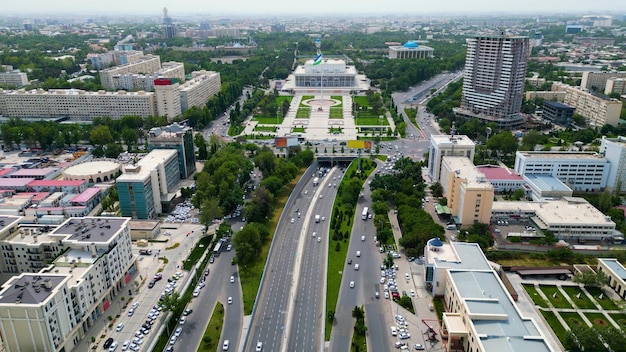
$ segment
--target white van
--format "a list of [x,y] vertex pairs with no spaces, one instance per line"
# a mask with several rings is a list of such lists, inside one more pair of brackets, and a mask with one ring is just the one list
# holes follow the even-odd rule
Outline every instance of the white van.
[[361,256],[361,252],[360,251],[356,251],[356,257],[360,257]]
[[355,270],[358,271],[360,267],[359,264],[355,264],[354,267]]

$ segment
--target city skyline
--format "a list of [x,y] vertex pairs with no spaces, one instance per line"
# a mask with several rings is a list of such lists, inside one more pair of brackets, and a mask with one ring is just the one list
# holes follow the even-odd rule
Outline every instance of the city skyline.
[[237,0],[213,4],[199,3],[193,0],[163,1],[138,0],[130,2],[115,0],[99,3],[94,1],[87,7],[77,0],[65,0],[62,5],[46,0],[29,0],[13,4],[3,12],[8,15],[51,14],[91,14],[95,15],[120,14],[137,14],[161,16],[163,7],[168,7],[171,17],[197,14],[279,16],[277,15],[328,14],[342,15],[351,14],[357,15],[374,14],[450,14],[461,15],[465,14],[524,13],[575,13],[586,12],[596,14],[617,14],[626,11],[626,4],[620,4],[607,0],[600,0],[593,2],[578,0],[571,1],[559,0],[548,1],[532,0],[526,1],[523,7],[507,2],[495,0],[471,1],[455,0],[419,4],[406,0],[393,0],[382,2],[369,0],[358,2],[354,1],[336,2],[329,0],[318,0],[309,4],[303,3],[298,6],[283,0],[272,0],[261,2],[250,0]]

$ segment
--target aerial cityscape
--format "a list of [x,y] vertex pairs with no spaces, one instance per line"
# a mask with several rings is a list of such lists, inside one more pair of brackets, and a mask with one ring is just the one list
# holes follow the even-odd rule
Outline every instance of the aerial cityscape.
[[0,351],[178,351],[369,352],[404,350],[443,352],[626,351],[626,6],[602,0],[593,3],[531,0],[522,6],[493,1],[415,4],[399,0],[384,3],[316,2],[306,6],[276,1],[205,4],[184,0],[169,4],[148,1],[85,3],[32,0],[10,5],[0,19]]

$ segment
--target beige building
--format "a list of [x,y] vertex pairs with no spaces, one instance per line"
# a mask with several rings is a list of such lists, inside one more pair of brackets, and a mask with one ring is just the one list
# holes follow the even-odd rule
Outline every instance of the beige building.
[[624,95],[626,92],[626,78],[609,78],[606,83],[606,87],[604,91],[604,94],[608,95],[614,93],[616,93],[620,95]]
[[154,90],[154,80],[160,78],[175,78],[181,81],[185,80],[184,64],[179,62],[164,62],[161,69],[153,73],[140,74],[138,73],[126,73],[112,76],[112,81],[113,89],[120,89],[132,91],[140,90],[149,91]]
[[[10,279],[0,292],[0,332],[4,340],[4,346],[7,351],[69,351],[76,347],[81,339],[91,336],[88,332],[97,318],[107,313],[111,302],[116,296],[123,292],[135,265],[135,258],[132,252],[128,218],[108,218],[87,217],[83,218],[71,218],[50,232],[28,235],[23,238],[19,235],[12,241],[35,242],[39,241],[63,248],[62,255],[36,273],[23,273]],[[14,252],[12,248],[7,249],[11,244],[3,243],[4,251]]]
[[494,189],[483,174],[479,171],[467,157],[463,157],[443,156],[440,180],[444,190],[444,195],[447,199],[449,208],[454,219],[455,223],[467,226],[471,225],[477,222],[486,224],[490,223],[492,205],[494,196]]
[[626,78],[626,72],[598,72],[584,71],[582,75],[580,87],[592,91],[602,92],[606,89],[607,80],[613,78]]
[[181,114],[181,107],[180,94],[178,90],[179,84],[176,79],[161,78],[154,80],[156,109],[159,111],[159,115],[167,117],[169,122],[170,121]]
[[91,120],[95,117],[107,116],[115,119],[125,115],[140,116],[145,117],[158,115],[155,106],[154,94],[145,91],[133,92],[120,91],[116,92],[107,92],[103,90],[94,92],[72,89],[52,89],[47,91],[40,89],[27,91],[22,89],[18,90],[6,90],[0,89],[0,114],[10,117],[67,117],[78,120]]
[[204,107],[210,98],[220,92],[221,86],[221,80],[219,72],[201,70],[192,72],[192,78],[188,81],[178,87],[180,97],[181,111],[183,112],[192,107]]
[[99,70],[101,83],[104,88],[108,90],[112,90],[116,89],[114,77],[125,74],[151,74],[160,70],[161,66],[160,57],[153,55],[146,55],[136,61],[113,67],[104,69],[100,71]]
[[26,73],[22,72],[18,69],[14,70],[11,65],[2,65],[2,72],[0,72],[0,85],[12,86],[17,87],[23,87],[29,83],[28,78]]
[[531,100],[537,98],[542,99],[548,101],[553,101],[564,102],[566,93],[563,91],[526,91],[525,96],[526,100]]
[[439,182],[442,165],[442,158],[445,156],[460,156],[469,158],[471,161],[474,158],[475,146],[474,142],[468,137],[464,135],[431,135],[429,151],[428,174],[432,182]]
[[623,300],[626,299],[626,269],[617,259],[613,258],[598,258],[598,262],[597,271],[605,273],[609,278],[608,285],[615,290],[615,291]]
[[566,93],[564,103],[575,108],[575,113],[584,116],[587,124],[593,126],[602,126],[606,124],[617,126],[622,108],[622,102],[616,99],[609,99],[603,96],[595,95],[576,87],[566,86],[562,85]]

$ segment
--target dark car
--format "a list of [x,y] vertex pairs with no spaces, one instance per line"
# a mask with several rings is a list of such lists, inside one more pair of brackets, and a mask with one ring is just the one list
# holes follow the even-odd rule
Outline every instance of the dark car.
[[212,255],[209,260],[209,263],[213,264],[215,260],[215,259]]
[[112,338],[108,338],[105,342],[103,346],[105,348],[103,349],[108,349],[114,341],[114,339]]
[[348,259],[348,260],[347,264],[350,265],[352,264],[352,259]]
[[204,276],[207,276],[209,273],[209,269],[206,269],[204,273]]
[[194,311],[190,308],[188,309],[186,309],[183,313],[184,316],[186,316],[192,313]]
[[155,281],[153,280],[149,282],[148,287],[149,288],[153,288],[155,284]]

